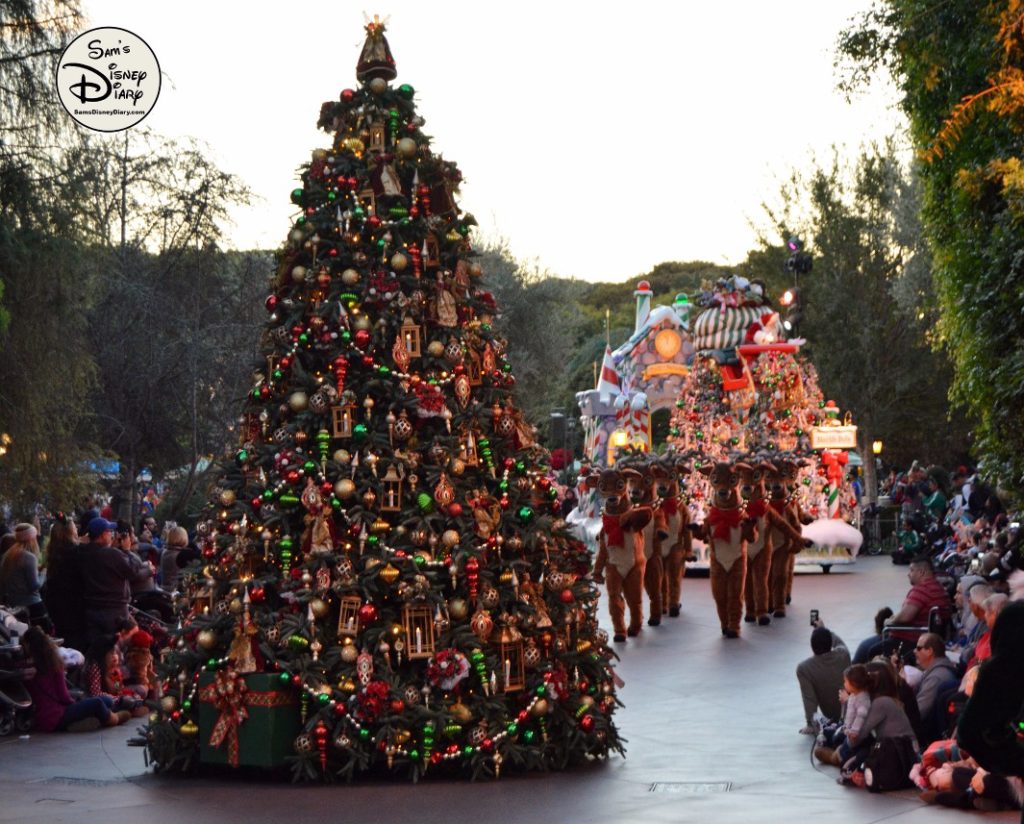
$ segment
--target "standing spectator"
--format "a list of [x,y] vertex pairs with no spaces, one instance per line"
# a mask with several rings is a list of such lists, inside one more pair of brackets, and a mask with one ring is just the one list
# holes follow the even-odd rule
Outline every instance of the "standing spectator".
[[937,520],[941,522],[945,516],[948,503],[946,496],[943,493],[936,478],[930,476],[926,481],[927,497],[924,498],[923,503],[924,508]]
[[76,524],[73,518],[63,513],[58,513],[51,528],[48,552],[47,576],[43,591],[43,598],[57,634],[64,639],[65,646],[81,651],[86,648],[84,606],[79,567],[79,538]]
[[167,533],[165,546],[161,558],[160,568],[161,586],[166,592],[173,593],[177,588],[179,574],[180,570],[178,562],[179,554],[185,551],[188,545],[188,533],[183,527],[173,526]]
[[980,668],[973,692],[962,713],[957,732],[957,741],[984,769],[1007,776],[1024,776],[1024,750],[1020,737],[1021,708],[1024,704],[1024,600],[1007,604],[993,626],[992,645],[992,658]]
[[140,519],[139,541],[144,544],[148,543],[158,547],[162,546],[162,542],[160,538],[160,534],[157,522],[155,518],[152,514],[146,514]]
[[31,627],[23,637],[23,645],[28,650],[35,673],[34,677],[26,681],[26,687],[32,698],[35,715],[35,729],[42,731],[87,731],[103,726],[115,726],[129,719],[131,714],[126,711],[120,714],[112,711],[113,700],[100,697],[88,698],[76,701],[68,693],[63,662],[55,645],[39,627]]
[[810,641],[813,655],[799,664],[796,673],[803,702],[806,724],[799,733],[813,735],[817,732],[814,719],[815,712],[819,709],[824,716],[833,721],[840,720],[842,712],[839,699],[839,691],[843,686],[843,673],[851,665],[849,651],[841,639],[825,627],[819,619],[812,633]]
[[129,583],[133,573],[129,560],[123,552],[112,546],[115,526],[104,518],[93,518],[88,527],[89,542],[80,550],[80,568],[88,634],[90,639],[113,632],[118,621],[127,618],[130,595]]
[[13,607],[27,607],[32,625],[41,626],[48,633],[52,627],[40,591],[41,586],[38,574],[38,557],[39,553],[36,528],[27,522],[16,525],[14,533],[15,541],[0,561],[0,602]]
[[158,587],[155,579],[156,567],[139,553],[139,544],[135,541],[133,529],[128,522],[122,520],[117,522],[117,528],[114,545],[125,553],[132,567],[133,575],[129,582],[132,600],[137,608],[146,612],[158,614],[161,620],[169,622],[173,619],[173,609],[169,600],[163,590]]

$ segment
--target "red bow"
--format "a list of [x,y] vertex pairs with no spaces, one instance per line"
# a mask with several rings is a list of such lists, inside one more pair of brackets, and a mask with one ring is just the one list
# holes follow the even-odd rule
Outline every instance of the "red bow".
[[763,498],[747,502],[746,508],[748,515],[752,518],[758,519],[764,516],[767,510],[767,505],[764,499]]
[[771,506],[777,513],[782,514],[784,513],[788,503],[786,499],[779,500],[774,498],[769,501]]
[[739,526],[743,516],[742,512],[739,508],[723,509],[716,507],[712,507],[707,515],[706,522],[714,528],[713,536],[719,540],[729,541],[731,537],[731,530]]
[[661,508],[665,515],[671,517],[679,513],[679,505],[678,498],[673,496],[663,499],[661,506]]
[[602,514],[602,525],[607,539],[607,543],[612,546],[624,546],[624,531],[621,526],[619,516],[606,514]]

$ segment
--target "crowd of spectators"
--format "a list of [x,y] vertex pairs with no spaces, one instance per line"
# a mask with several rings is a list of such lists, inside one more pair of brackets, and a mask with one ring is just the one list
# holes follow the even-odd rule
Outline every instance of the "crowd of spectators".
[[[819,762],[840,768],[839,782],[881,790],[917,786],[925,802],[976,810],[1020,809],[1024,798],[1024,552],[1018,520],[1008,514],[997,493],[963,467],[952,473],[915,465],[906,473],[891,473],[882,490],[901,511],[900,546],[892,560],[908,564],[909,589],[901,605],[884,607],[875,614],[874,632],[860,643],[852,659],[843,641],[819,622],[811,634],[812,656],[796,668],[807,724],[800,732],[817,736],[814,754]],[[899,763],[896,785],[880,786],[900,753],[909,753],[909,763]]]
[[36,729],[46,731],[84,731],[117,724],[148,711],[142,701],[158,696],[159,687],[153,672],[153,656],[161,647],[167,624],[173,620],[173,595],[179,583],[179,571],[200,558],[200,552],[190,544],[186,530],[169,521],[161,531],[151,514],[140,520],[138,533],[128,521],[110,521],[96,509],[88,509],[76,516],[59,513],[52,518],[47,540],[40,540],[41,524],[20,523],[11,528],[0,522],[0,620],[5,637],[20,638],[27,689],[33,700]]

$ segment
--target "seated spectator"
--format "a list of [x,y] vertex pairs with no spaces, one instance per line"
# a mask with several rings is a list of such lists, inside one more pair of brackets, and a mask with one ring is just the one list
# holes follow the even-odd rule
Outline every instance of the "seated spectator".
[[[920,556],[912,561],[907,574],[911,587],[900,610],[885,621],[885,626],[911,626],[927,631],[930,611],[934,607],[938,608],[939,618],[944,626],[948,626],[951,613],[951,603],[945,588],[936,580],[931,560]],[[892,638],[902,641],[915,641],[920,631],[893,631]]]
[[823,745],[815,748],[814,755],[821,762],[838,766],[849,760],[854,753],[849,737],[859,735],[870,708],[871,700],[869,689],[871,685],[871,680],[865,665],[854,664],[845,671],[843,688],[838,695],[843,708],[843,723],[836,732],[825,738]]
[[868,637],[859,644],[852,661],[853,664],[866,664],[871,658],[873,649],[882,644],[883,640],[882,634],[885,620],[893,615],[892,609],[888,607],[884,607],[876,613],[874,620],[875,628],[875,635]]
[[[982,604],[983,616],[982,627],[993,627],[998,616],[1009,600],[1005,594],[999,593],[991,593]],[[967,662],[968,670],[988,659],[991,655],[991,630],[987,630],[981,637],[973,649],[971,658]]]
[[838,692],[843,685],[843,674],[850,665],[849,651],[841,639],[826,628],[819,619],[811,635],[810,643],[813,655],[799,664],[796,673],[802,697],[806,723],[799,733],[813,735],[817,733],[814,717],[818,709],[829,720],[838,721],[842,715]]
[[106,635],[96,640],[85,654],[85,663],[82,675],[83,687],[88,697],[107,697],[111,699],[113,708],[118,711],[123,710],[134,711],[138,717],[147,713],[146,707],[141,703],[138,693],[124,684],[122,666],[122,659],[118,644],[118,635]]
[[32,627],[23,635],[22,644],[29,654],[35,675],[26,681],[26,687],[32,698],[35,715],[35,729],[42,731],[87,731],[103,726],[115,726],[129,719],[131,713],[113,711],[113,700],[102,696],[91,697],[76,701],[69,694],[65,677],[64,665],[55,644],[39,627]]
[[940,711],[944,711],[944,699],[950,690],[954,692],[958,689],[959,681],[954,663],[947,658],[944,642],[940,636],[934,633],[925,633],[918,638],[915,648],[915,654],[918,666],[922,672],[922,677],[916,688],[915,693],[925,739],[921,743],[926,745],[939,738],[942,732],[941,727]]
[[981,605],[985,599],[992,593],[991,587],[978,575],[964,575],[958,583],[954,603],[958,610],[958,618],[963,647],[972,647],[987,629],[984,625],[984,614]]
[[47,633],[53,629],[40,593],[41,585],[38,572],[39,547],[37,541],[37,531],[30,523],[17,524],[14,531],[15,541],[0,560],[0,603],[13,607],[24,607],[28,610],[31,624],[41,626]]
[[[896,675],[891,665],[884,661],[873,661],[865,665],[871,680],[870,684],[871,706],[859,732],[849,737],[851,745],[858,749],[867,744],[872,736],[877,740],[885,738],[908,737],[916,753],[920,751],[913,728],[900,700]],[[851,782],[861,786],[863,779],[855,774],[860,771],[858,765],[846,764],[842,775]]]

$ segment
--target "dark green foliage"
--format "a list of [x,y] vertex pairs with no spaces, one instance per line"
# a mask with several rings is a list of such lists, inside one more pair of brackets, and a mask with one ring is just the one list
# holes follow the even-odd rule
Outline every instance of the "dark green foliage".
[[933,254],[939,311],[938,340],[954,362],[953,398],[969,414],[975,425],[976,450],[985,473],[1019,496],[1024,485],[1024,429],[1020,426],[1024,389],[1024,280],[1020,251],[1024,243],[1024,203],[1020,159],[1024,146],[1024,124],[1019,90],[1022,53],[1020,5],[1007,2],[979,3],[968,0],[934,3],[923,0],[885,0],[843,34],[839,51],[848,64],[845,84],[852,90],[880,70],[890,75],[900,89],[914,144],[927,160],[921,170],[924,191],[922,219]]

